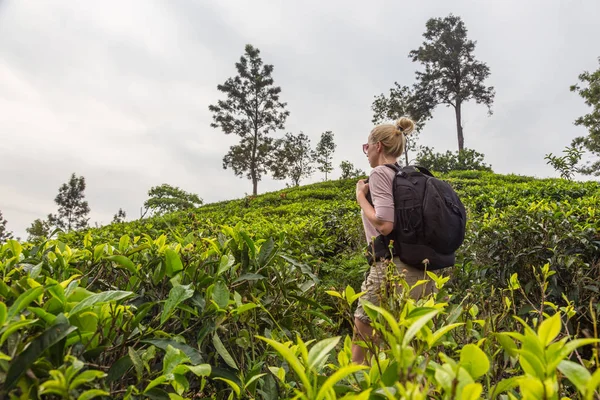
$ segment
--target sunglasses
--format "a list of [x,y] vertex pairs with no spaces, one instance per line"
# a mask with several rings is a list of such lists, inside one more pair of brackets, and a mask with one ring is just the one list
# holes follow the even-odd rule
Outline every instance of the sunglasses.
[[[364,154],[367,154],[370,144],[368,143],[366,143],[362,145],[362,147]],[[377,143],[373,143],[373,145],[377,144],[378,142]]]

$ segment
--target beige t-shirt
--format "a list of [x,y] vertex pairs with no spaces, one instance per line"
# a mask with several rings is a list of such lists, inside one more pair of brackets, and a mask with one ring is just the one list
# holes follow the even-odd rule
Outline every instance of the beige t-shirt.
[[[368,185],[377,218],[384,221],[395,222],[395,217],[393,193],[393,180],[396,173],[393,169],[383,165],[375,167],[370,173]],[[381,234],[369,221],[361,209],[361,215],[365,232],[367,243],[371,243],[373,238]]]

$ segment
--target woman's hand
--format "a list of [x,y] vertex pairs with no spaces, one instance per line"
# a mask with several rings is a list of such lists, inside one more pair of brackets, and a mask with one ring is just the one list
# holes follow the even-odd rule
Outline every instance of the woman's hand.
[[368,183],[365,183],[365,180],[362,179],[358,181],[356,185],[356,196],[357,200],[358,200],[361,193],[366,197],[369,191],[369,188]]

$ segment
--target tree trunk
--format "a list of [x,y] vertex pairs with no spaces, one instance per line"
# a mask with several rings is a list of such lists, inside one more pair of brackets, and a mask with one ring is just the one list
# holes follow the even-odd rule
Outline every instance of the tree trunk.
[[405,155],[405,166],[407,166],[409,165],[408,150],[408,138],[406,138],[404,153]]
[[257,159],[256,153],[257,149],[258,131],[256,127],[255,128],[252,151],[251,166],[251,170],[250,172],[253,185],[253,195],[256,196],[257,194],[257,184],[258,182],[256,174],[257,166],[256,157]]
[[458,99],[455,107],[456,121],[457,130],[458,142],[459,152],[462,152],[464,148],[464,144],[463,129],[461,123],[461,103]]

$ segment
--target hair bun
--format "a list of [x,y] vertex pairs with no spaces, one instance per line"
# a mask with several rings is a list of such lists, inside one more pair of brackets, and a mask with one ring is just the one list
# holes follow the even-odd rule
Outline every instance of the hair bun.
[[407,117],[402,117],[396,121],[397,134],[401,134],[408,135],[414,131],[415,125],[413,121],[409,118]]

